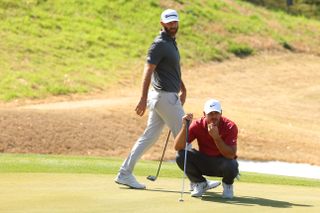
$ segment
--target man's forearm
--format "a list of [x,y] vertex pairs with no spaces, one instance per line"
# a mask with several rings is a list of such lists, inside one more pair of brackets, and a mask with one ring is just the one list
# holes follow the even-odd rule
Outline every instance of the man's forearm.
[[227,158],[234,159],[236,156],[236,147],[232,147],[226,144],[225,143],[220,137],[214,139],[215,143],[219,150],[222,154],[223,156]]
[[186,100],[186,94],[187,96],[186,88],[183,82],[184,81],[181,81],[180,92],[181,92],[180,95],[180,100],[182,105],[184,105],[184,104]]
[[141,95],[141,99],[147,99],[148,92],[151,80],[151,77],[153,72],[155,68],[155,65],[150,64],[146,64],[144,68],[143,78],[142,85]]
[[176,151],[179,151],[185,148],[186,134],[186,129],[185,124],[182,124],[182,127],[180,131],[176,137],[175,136],[174,143],[174,147]]
[[181,83],[180,90],[182,93],[186,93],[186,88],[183,81],[181,79]]

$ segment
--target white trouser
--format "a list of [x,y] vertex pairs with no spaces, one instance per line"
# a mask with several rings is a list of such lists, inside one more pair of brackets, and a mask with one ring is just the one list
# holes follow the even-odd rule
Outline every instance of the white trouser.
[[147,151],[158,139],[160,135],[165,124],[169,127],[175,139],[182,126],[182,118],[185,113],[182,107],[179,97],[177,93],[166,92],[162,91],[150,90],[148,96],[148,101],[149,115],[148,119],[147,126],[144,132],[136,142],[127,158],[123,163],[120,169],[120,172],[125,175],[131,174],[137,161],[138,161],[145,151]]

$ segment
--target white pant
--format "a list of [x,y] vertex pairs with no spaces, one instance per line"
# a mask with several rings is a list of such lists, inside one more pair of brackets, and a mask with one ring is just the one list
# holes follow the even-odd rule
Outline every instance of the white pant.
[[179,97],[177,93],[166,92],[162,91],[150,90],[148,96],[148,102],[149,114],[147,126],[144,132],[136,142],[127,158],[123,163],[120,169],[120,172],[125,175],[131,174],[137,161],[139,160],[143,153],[149,149],[158,139],[162,131],[165,124],[169,127],[175,139],[182,126],[182,118],[185,113],[182,107]]

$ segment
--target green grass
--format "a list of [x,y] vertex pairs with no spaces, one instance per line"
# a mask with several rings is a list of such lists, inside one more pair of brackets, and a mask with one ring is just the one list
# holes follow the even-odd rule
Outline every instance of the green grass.
[[[122,162],[122,160],[118,158],[114,158],[74,156],[43,155],[34,154],[1,154],[0,157],[1,164],[0,165],[0,173],[78,173],[101,174],[116,174]],[[320,187],[320,180],[301,178],[269,175],[247,172],[241,172],[241,182],[255,183],[288,185],[301,186]],[[144,161],[140,160],[135,169],[135,175],[142,176],[155,175],[158,167],[158,161]],[[182,177],[183,173],[178,168],[176,164],[171,162],[164,162],[160,173],[160,177],[177,178]]]
[[228,51],[234,54],[239,57],[245,57],[253,54],[253,52],[254,52],[252,48],[247,45],[241,44],[231,43],[230,45],[229,43]]
[[191,197],[187,187],[183,195],[184,202],[177,201],[181,196],[181,178],[160,178],[154,182],[145,180],[145,177],[138,176],[137,179],[147,184],[147,190],[133,190],[121,185],[115,184],[113,180],[115,175],[85,174],[30,173],[2,173],[0,176],[0,185],[1,191],[4,196],[0,196],[0,213],[7,213],[17,212],[30,213],[38,212],[55,213],[68,213],[72,212],[83,213],[129,212],[144,213],[153,212],[157,213],[168,212],[182,213],[201,212],[302,212],[319,212],[320,206],[319,196],[320,188],[279,185],[261,184],[237,182],[235,185],[234,198],[231,200],[221,198],[222,186],[213,189],[206,192],[201,199]]
[[174,4],[179,10],[181,18],[178,40],[182,58],[182,64],[186,67],[195,65],[200,62],[221,61],[235,55],[240,57],[249,56],[264,50],[263,46],[255,45],[266,40],[274,41],[277,45],[273,48],[304,52],[320,53],[320,23],[314,20],[309,20],[303,17],[294,17],[280,11],[270,11],[242,1],[212,1],[204,0],[182,1],[169,1],[165,3],[155,0],[142,1],[134,0],[109,1],[101,0],[92,1],[88,0],[1,0],[0,5],[0,100],[8,101],[21,98],[42,98],[53,95],[65,95],[75,93],[85,93],[106,90],[129,76],[140,76],[148,47],[160,29],[159,16],[162,10]]
[[298,0],[292,1],[293,3],[294,4],[288,7],[287,5],[287,1],[285,0],[282,1],[276,0],[261,1],[257,0],[245,0],[243,1],[251,2],[257,5],[261,6],[275,10],[281,10],[291,14],[309,17],[314,18],[319,20],[320,18],[320,2],[317,0]]

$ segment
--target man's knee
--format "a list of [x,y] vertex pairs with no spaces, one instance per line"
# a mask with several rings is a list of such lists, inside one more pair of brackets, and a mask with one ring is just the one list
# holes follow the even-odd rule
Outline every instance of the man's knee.
[[237,176],[239,172],[238,167],[238,162],[235,160],[227,160],[226,162],[225,160],[224,172],[230,174],[231,176],[235,177]]

